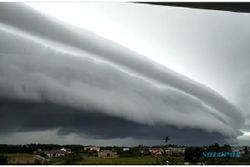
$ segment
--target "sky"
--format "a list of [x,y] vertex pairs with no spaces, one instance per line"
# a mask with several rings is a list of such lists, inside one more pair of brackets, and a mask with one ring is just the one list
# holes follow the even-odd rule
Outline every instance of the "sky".
[[149,145],[164,144],[164,137],[169,136],[172,144],[197,145],[219,143],[228,143],[236,145],[250,145],[250,114],[248,110],[250,106],[249,53],[250,28],[249,19],[250,15],[246,13],[240,13],[172,7],[127,3],[92,3],[88,2],[76,3],[39,3],[10,3],[0,4],[0,125],[0,143],[18,144],[23,143],[95,144],[100,145],[133,145],[144,144]]

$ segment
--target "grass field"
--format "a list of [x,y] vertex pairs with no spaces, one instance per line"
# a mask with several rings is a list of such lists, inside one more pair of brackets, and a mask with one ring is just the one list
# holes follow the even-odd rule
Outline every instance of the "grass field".
[[65,164],[65,162],[64,158],[52,158],[46,163],[49,165],[60,165]]
[[[106,159],[102,158],[92,157],[88,157],[83,159],[79,159],[75,161],[71,161],[69,164],[88,165],[140,165],[161,164],[166,164],[166,161],[169,161],[169,164],[175,164],[179,165],[184,164],[184,160],[183,157],[161,157],[145,156],[143,157],[128,157],[108,158]],[[34,162],[34,155],[32,154],[17,153],[13,154],[5,154],[6,157],[7,155],[8,163],[9,164],[33,164]],[[63,157],[65,158],[59,157],[61,158],[52,158],[46,163],[51,165],[62,164],[68,164],[67,158]]]
[[122,157],[110,159],[94,158],[88,158],[75,163],[77,164],[88,165],[99,165],[97,164],[104,165],[134,165],[159,164],[166,164],[166,161],[169,161],[171,165],[172,164],[180,164],[180,165],[184,163],[184,159],[180,157],[156,157],[149,156],[145,157]]
[[9,164],[33,164],[34,162],[34,157],[33,159],[34,155],[32,154],[18,153],[14,153],[12,154],[5,154],[6,157],[7,155],[8,163]]

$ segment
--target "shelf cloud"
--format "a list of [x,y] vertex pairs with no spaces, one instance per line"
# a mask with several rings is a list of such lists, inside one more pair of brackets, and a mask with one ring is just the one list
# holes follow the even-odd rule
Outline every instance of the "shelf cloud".
[[[0,8],[0,114],[0,133],[5,134],[21,132],[58,129],[58,135],[67,135],[71,133],[84,134],[94,138],[109,139],[129,137],[135,138],[152,139],[162,138],[167,134],[181,144],[207,144],[217,142],[231,142],[241,135],[240,129],[244,123],[244,118],[237,108],[217,92],[208,87],[155,62],[131,50],[86,30],[76,28],[37,12],[33,9],[23,4],[13,3],[1,3]],[[181,140],[186,137],[186,141]]]

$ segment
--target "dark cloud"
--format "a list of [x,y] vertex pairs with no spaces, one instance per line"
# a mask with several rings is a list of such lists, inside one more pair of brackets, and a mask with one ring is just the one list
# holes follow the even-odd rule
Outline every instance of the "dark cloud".
[[71,133],[84,134],[96,139],[100,138],[103,139],[124,138],[129,137],[141,139],[153,140],[154,139],[163,140],[165,136],[170,136],[172,142],[180,144],[196,145],[203,144],[210,144],[214,142],[225,143],[230,142],[224,139],[226,137],[218,133],[209,133],[200,129],[184,128],[177,128],[174,126],[151,126],[137,123],[115,117],[109,116],[91,111],[80,112],[72,108],[45,103],[34,103],[18,101],[0,101],[0,110],[2,111],[0,114],[0,133],[7,135],[14,132],[22,132],[39,131],[51,129],[58,129],[59,136],[62,135],[67,135]]
[[[161,83],[167,84],[176,88],[184,91],[204,101],[209,105],[220,111],[225,115],[229,115],[235,117],[231,121],[238,127],[242,126],[242,118],[240,114],[238,114],[237,109],[217,93],[210,89],[192,81],[183,76],[175,74],[170,70],[165,67],[163,68],[149,60],[140,58],[141,56],[108,40],[99,37],[87,31],[76,32],[70,27],[57,21],[42,16],[34,11],[32,12],[29,7],[13,4],[7,4],[5,5],[1,5],[2,9],[2,13],[0,19],[2,23],[13,26],[31,34],[37,35],[41,37],[49,39],[53,41],[76,47],[92,53],[99,58],[107,60],[134,73],[144,76]],[[10,10],[14,8],[16,10]],[[187,84],[183,84],[184,81]]]
[[[174,137],[177,143],[202,143],[225,142],[234,139],[241,134],[239,130],[244,123],[244,119],[236,107],[215,91],[167,68],[153,62],[119,45],[84,30],[79,30],[39,14],[28,7],[21,4],[6,3],[0,5],[0,97],[2,101],[0,105],[1,123],[1,132],[5,133],[25,131],[38,131],[59,128],[59,134],[82,133],[97,138],[120,138],[124,137],[147,138],[161,138],[166,134]],[[11,102],[6,100],[16,101]]]

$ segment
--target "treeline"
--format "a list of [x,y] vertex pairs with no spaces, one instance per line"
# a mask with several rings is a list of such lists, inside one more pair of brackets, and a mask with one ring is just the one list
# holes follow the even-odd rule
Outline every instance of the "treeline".
[[16,145],[0,144],[0,153],[33,153],[33,152],[38,150],[39,149],[46,150],[59,149],[63,147],[64,148],[68,148],[72,150],[77,152],[78,150],[82,150],[83,146],[79,145],[66,145],[48,144],[34,144],[20,145]]

